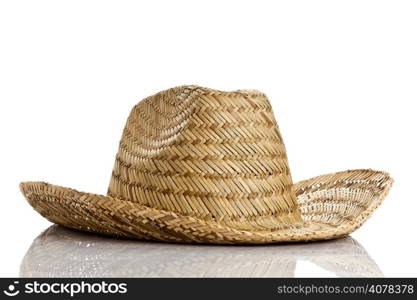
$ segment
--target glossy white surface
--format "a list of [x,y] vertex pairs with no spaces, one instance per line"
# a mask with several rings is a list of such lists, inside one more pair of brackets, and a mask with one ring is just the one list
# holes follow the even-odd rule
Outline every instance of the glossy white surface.
[[173,244],[139,241],[117,239],[79,232],[54,225],[37,237],[23,258],[20,268],[20,276],[25,277],[293,277],[297,274],[297,263],[307,261],[335,276],[346,277],[383,277],[383,273],[361,245],[350,237],[326,242],[294,244],[255,246],[230,246]]
[[[351,236],[366,250],[365,261],[374,261],[384,276],[417,276],[416,245],[417,211],[416,191],[417,145],[416,133],[417,65],[417,1],[354,1],[209,1],[204,3],[193,1],[77,1],[40,0],[36,1],[0,1],[0,183],[1,190],[0,213],[0,276],[19,276],[25,254],[36,254],[29,261],[42,267],[54,256],[43,253],[38,240],[28,253],[35,238],[52,224],[38,215],[25,201],[18,188],[19,181],[41,180],[94,193],[106,193],[121,133],[131,107],[141,99],[166,88],[184,84],[195,84],[225,90],[256,88],[269,96],[285,142],[294,181],[332,172],[358,168],[370,168],[389,171],[395,180],[392,191],[370,220]],[[266,274],[291,274],[295,263],[295,276],[334,276],[334,270],[323,268],[331,259],[354,253],[329,255],[330,245],[308,257],[307,251],[289,258],[292,247],[276,245],[269,248],[265,255],[258,254],[256,249],[245,250],[238,248],[236,257],[232,254],[233,248],[207,255],[207,265],[224,264],[221,260],[235,259],[229,272],[247,274]],[[117,251],[123,265],[142,259],[131,253],[146,244],[121,244],[104,242],[106,251]],[[171,256],[146,261],[154,276],[161,261],[183,259],[210,248],[180,247],[186,250],[172,256],[169,245],[160,247]],[[71,248],[82,257],[87,238],[82,238],[84,245]],[[276,253],[284,253],[290,263],[282,262]],[[53,240],[59,245],[68,241],[55,236]],[[67,272],[65,265],[57,265],[61,272]],[[204,276],[205,268],[200,268],[197,275]],[[94,247],[101,249],[102,242],[94,242]],[[246,254],[254,264],[246,264]],[[292,270],[281,269],[282,263]],[[206,261],[196,259],[196,265]],[[206,272],[216,272],[208,266]],[[320,266],[314,263],[319,258]]]

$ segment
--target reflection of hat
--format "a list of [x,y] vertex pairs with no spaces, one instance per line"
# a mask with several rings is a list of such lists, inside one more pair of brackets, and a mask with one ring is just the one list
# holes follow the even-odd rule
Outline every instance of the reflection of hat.
[[52,226],[35,240],[22,261],[20,275],[24,277],[293,277],[297,261],[304,260],[312,262],[342,277],[359,277],[363,276],[378,277],[383,276],[378,267],[368,255],[361,245],[350,237],[332,241],[303,244],[286,244],[278,246],[271,245],[259,246],[238,246],[234,247],[205,245],[191,245],[171,244],[115,239],[70,230],[60,226]]
[[267,97],[258,91],[223,92],[194,86],[184,86],[167,90],[145,99],[134,107],[127,121],[117,155],[107,196],[90,194],[41,182],[27,182],[21,184],[21,190],[31,205],[42,215],[53,222],[77,229],[119,236],[177,242],[224,243],[265,243],[330,239],[347,235],[363,223],[384,198],[392,182],[388,174],[370,170],[354,170],[321,176],[293,185],[288,164],[284,144]]

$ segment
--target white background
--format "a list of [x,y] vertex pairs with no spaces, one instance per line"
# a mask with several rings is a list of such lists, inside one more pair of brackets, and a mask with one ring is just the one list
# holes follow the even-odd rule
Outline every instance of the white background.
[[[1,136],[0,159],[0,224],[1,236],[0,259],[0,276],[18,276],[20,263],[32,240],[50,225],[27,204],[18,188],[19,181],[40,180],[95,193],[105,194],[124,123],[132,106],[140,100],[161,90],[183,84],[195,84],[222,90],[245,89],[258,89],[269,95],[286,145],[294,182],[325,173],[356,168],[370,168],[389,171],[395,180],[395,185],[383,204],[366,224],[352,235],[369,253],[386,276],[417,276],[416,246],[417,210],[416,188],[417,40],[417,1],[204,1],[36,1],[2,0],[0,4],[0,120]],[[306,263],[303,276],[327,275]]]

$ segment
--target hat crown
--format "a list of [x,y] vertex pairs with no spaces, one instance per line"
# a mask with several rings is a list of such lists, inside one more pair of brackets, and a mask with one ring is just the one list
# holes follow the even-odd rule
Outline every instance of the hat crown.
[[230,92],[223,92],[195,86],[183,86],[164,91],[147,98],[137,104],[131,111],[122,135],[107,195],[158,209],[172,211],[180,214],[223,223],[235,228],[253,230],[265,230],[285,227],[301,220],[292,186],[292,182],[284,144],[267,97],[262,92],[245,90]]

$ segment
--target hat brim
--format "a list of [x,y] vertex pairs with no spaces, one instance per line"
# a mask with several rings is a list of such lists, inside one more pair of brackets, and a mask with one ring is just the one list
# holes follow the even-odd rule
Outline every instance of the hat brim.
[[57,186],[42,182],[25,182],[20,185],[21,190],[30,204],[39,213],[51,222],[79,230],[129,238],[158,240],[173,242],[215,243],[220,244],[256,244],[326,240],[337,238],[348,235],[362,225],[380,204],[388,192],[393,182],[388,173],[370,170],[349,170],[316,177],[296,183],[293,187],[299,204],[303,221],[289,228],[276,230],[252,231],[235,229],[215,221],[209,221],[183,215],[173,212],[155,209],[136,203],[107,196],[81,192],[73,189]]

